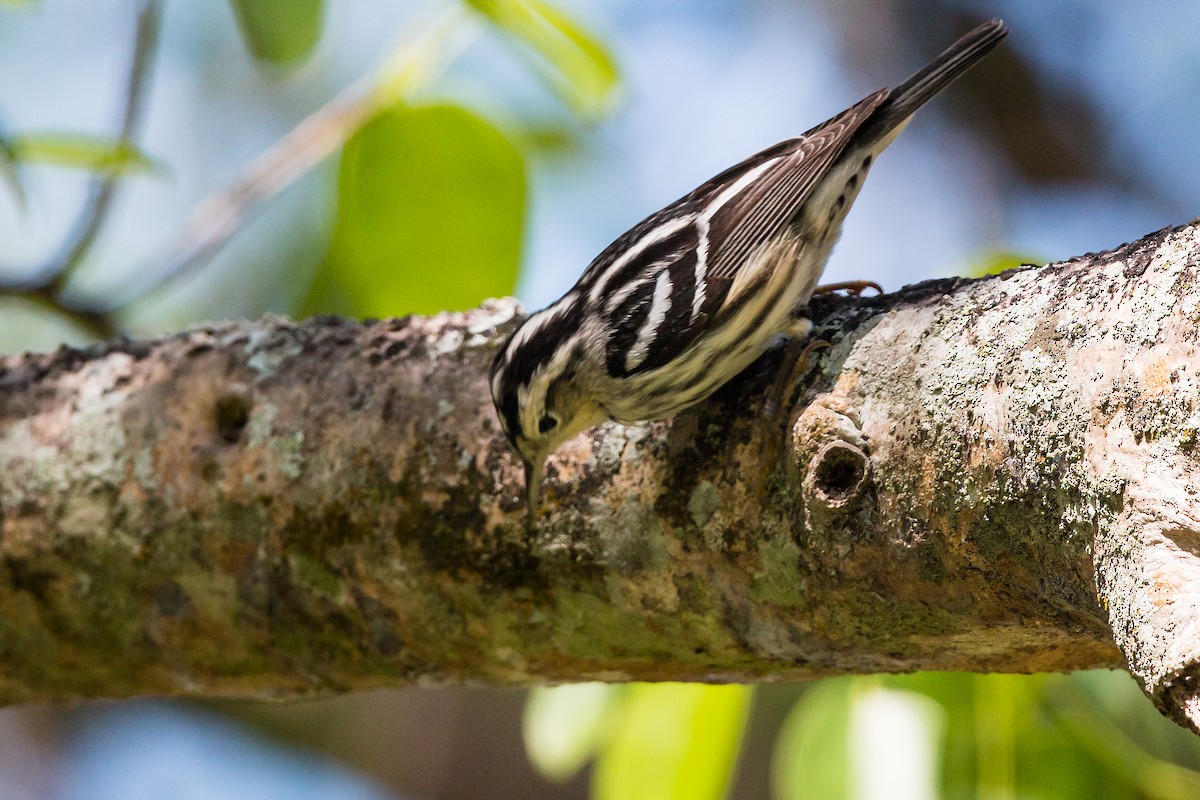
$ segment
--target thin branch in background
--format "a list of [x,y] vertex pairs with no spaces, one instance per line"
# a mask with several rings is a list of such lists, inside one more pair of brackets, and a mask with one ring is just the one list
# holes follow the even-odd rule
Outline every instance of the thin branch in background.
[[39,307],[58,314],[74,323],[97,339],[112,339],[122,332],[110,314],[90,308],[66,303],[47,286],[24,288],[5,288],[0,291],[0,296],[20,298]]
[[[108,216],[120,180],[114,173],[97,178],[92,184],[88,198],[72,231],[54,258],[41,271],[42,279],[51,297],[58,297],[93,245]],[[142,118],[148,92],[149,80],[158,44],[162,18],[162,0],[141,0],[137,18],[134,50],[127,83],[123,114],[118,142],[131,145]]]
[[[109,308],[91,304],[75,303],[63,297],[64,290],[76,270],[91,249],[108,216],[116,192],[119,175],[108,173],[94,179],[78,219],[56,254],[40,269],[35,279],[0,285],[0,296],[15,297],[61,315],[97,338],[111,338],[120,332]],[[138,10],[133,51],[127,84],[118,143],[131,145],[144,113],[150,75],[159,40],[162,18],[162,0],[141,0]]]
[[[157,272],[122,296],[83,305],[71,303],[62,296],[67,283],[92,246],[108,214],[117,187],[112,176],[97,180],[72,234],[35,281],[0,287],[0,294],[19,297],[58,312],[103,339],[119,332],[113,318],[115,312],[200,268],[250,219],[255,211],[333,153],[381,109],[404,98],[439,75],[477,36],[482,27],[478,20],[457,7],[416,28],[422,32],[395,47],[379,68],[337,94],[331,101],[304,119],[280,140],[252,161],[233,185],[201,202]],[[148,79],[161,25],[162,0],[142,0],[138,18],[136,43],[120,140],[130,143],[142,115]]]
[[107,307],[111,310],[122,308],[201,268],[270,198],[277,195],[332,154],[379,111],[432,80],[472,42],[482,26],[457,7],[418,29],[423,32],[395,47],[381,67],[342,90],[325,105],[307,117],[281,139],[253,160],[232,185],[200,202],[180,236],[161,263],[157,273]]

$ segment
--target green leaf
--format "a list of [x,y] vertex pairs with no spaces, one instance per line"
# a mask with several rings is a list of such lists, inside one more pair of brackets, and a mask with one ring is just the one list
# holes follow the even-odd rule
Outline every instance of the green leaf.
[[16,163],[41,163],[88,170],[99,173],[117,175],[157,172],[164,170],[162,165],[152,159],[135,145],[127,141],[106,139],[71,133],[39,133],[21,135],[8,139],[4,152]]
[[320,36],[323,14],[323,0],[230,0],[247,47],[256,58],[277,64],[285,64],[307,57],[312,51]]
[[40,5],[40,0],[0,0],[0,9],[15,11],[24,11],[37,9]]
[[945,712],[938,703],[919,693],[889,689],[868,678],[856,681],[857,690],[852,691],[848,735],[850,751],[850,780],[856,797],[939,797],[942,780],[941,762]]
[[725,795],[739,752],[752,690],[748,687],[689,684],[636,684],[629,686],[610,739],[597,761],[593,777],[593,797],[597,800],[671,800],[715,800]]
[[535,63],[548,83],[581,114],[595,118],[607,113],[614,100],[619,81],[618,71],[610,53],[599,41],[558,8],[542,0],[466,0],[470,5],[501,29],[534,53],[541,61]]
[[[512,294],[518,273],[526,200],[526,176],[520,152],[487,121],[455,105],[429,105],[417,107],[397,106],[379,115],[356,133],[344,147],[338,176],[338,210],[328,259],[304,308],[310,313],[337,312],[369,317],[468,308],[491,296]],[[329,301],[337,296],[344,301],[338,305]]]
[[553,687],[537,687],[530,692],[525,708],[523,730],[526,749],[535,768],[548,780],[559,782],[568,780],[592,757],[606,737],[612,710],[620,692],[620,687],[602,683],[585,683]]
[[851,679],[825,680],[811,687],[795,705],[784,722],[777,739],[772,761],[772,780],[774,796],[780,800],[799,800],[806,798],[825,800],[844,800],[850,796],[850,763],[849,740]]

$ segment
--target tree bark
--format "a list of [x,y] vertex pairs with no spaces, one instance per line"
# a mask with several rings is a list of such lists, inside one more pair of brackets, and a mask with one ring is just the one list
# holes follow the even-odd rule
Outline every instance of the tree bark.
[[486,385],[490,359],[521,313],[512,300],[492,301],[465,313],[358,323],[326,318],[297,324],[274,318],[196,328],[177,335],[0,359],[0,698],[12,701],[151,693],[283,697],[404,683],[659,680],[748,681],[806,679],[841,673],[935,669],[1024,672],[1127,666],[1167,716],[1196,729],[1200,715],[1200,499],[1197,323],[1200,319],[1200,241],[1195,227],[1163,231],[1115,251],[984,279],[932,281],[877,298],[832,300],[814,307],[816,334],[827,340],[785,420],[762,416],[763,395],[782,356],[776,350],[699,407],[667,423],[601,426],[563,447],[550,461],[542,519],[525,528],[521,466],[499,430]]

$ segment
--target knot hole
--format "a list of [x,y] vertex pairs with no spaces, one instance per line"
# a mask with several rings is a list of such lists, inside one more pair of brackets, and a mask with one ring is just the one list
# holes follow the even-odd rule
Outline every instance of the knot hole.
[[217,397],[214,407],[214,421],[217,432],[221,439],[230,444],[237,442],[249,420],[252,404],[245,390],[237,387],[229,389]]
[[836,440],[827,443],[820,449],[812,462],[805,482],[813,499],[830,510],[844,508],[861,494],[865,486],[869,467],[868,457],[859,447],[844,441]]

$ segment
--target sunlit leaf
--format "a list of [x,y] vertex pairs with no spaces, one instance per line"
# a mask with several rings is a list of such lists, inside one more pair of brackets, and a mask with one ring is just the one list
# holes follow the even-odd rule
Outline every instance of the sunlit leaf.
[[[431,105],[417,107],[399,106],[380,114],[352,137],[343,150],[338,179],[338,209],[329,256],[305,308],[309,313],[334,312],[368,317],[470,308],[490,296],[512,294],[518,273],[526,200],[526,180],[522,156],[489,122],[457,106]],[[334,294],[344,301],[340,304],[329,303]]]
[[944,711],[940,705],[922,694],[885,688],[876,684],[852,693],[849,729],[850,763],[850,781],[855,797],[877,798],[890,797],[917,798],[934,798],[940,796],[944,721]]
[[689,684],[636,684],[629,687],[608,743],[597,761],[593,777],[593,797],[597,800],[670,800],[716,800],[725,796],[741,745],[751,693],[750,687]]
[[323,15],[323,0],[230,0],[247,47],[256,58],[277,64],[286,64],[308,56],[316,45],[321,31]]
[[594,117],[602,115],[612,106],[619,80],[618,71],[611,55],[599,41],[558,8],[543,0],[468,0],[471,6],[488,18],[498,27],[536,54],[544,67],[542,74],[553,87],[582,114]]
[[0,10],[22,11],[27,10],[32,10],[37,8],[41,5],[40,0],[0,0]]
[[534,688],[529,694],[523,718],[523,730],[526,749],[533,764],[544,777],[555,782],[568,780],[593,756],[606,735],[611,711],[620,691],[620,687],[602,683],[585,683],[563,686]]
[[120,140],[107,139],[72,133],[36,133],[16,136],[8,140],[6,152],[15,163],[41,163],[86,170],[104,174],[122,174],[155,172],[163,169],[162,165],[152,159],[134,144]]
[[943,786],[947,797],[973,796],[978,766],[975,719],[976,697],[975,675],[967,673],[921,672],[915,674],[882,676],[877,679],[882,685],[895,689],[920,693],[937,702],[944,710]]

